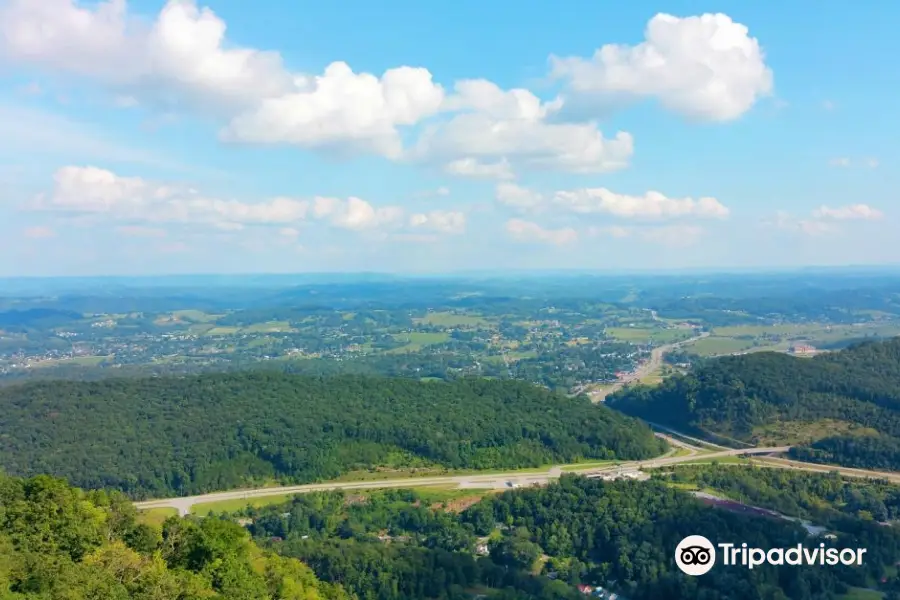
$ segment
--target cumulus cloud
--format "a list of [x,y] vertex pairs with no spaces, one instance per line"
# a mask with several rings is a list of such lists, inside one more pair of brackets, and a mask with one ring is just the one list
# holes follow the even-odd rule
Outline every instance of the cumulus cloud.
[[758,99],[772,93],[774,76],[766,64],[764,54],[757,39],[750,36],[748,28],[723,14],[707,14],[683,18],[661,13],[651,18],[645,30],[645,40],[636,46],[608,44],[598,49],[591,58],[574,57],[562,58],[551,56],[551,75],[564,81],[566,97],[583,109],[608,109],[611,104],[626,103],[642,98],[653,98],[668,109],[694,119],[712,121],[725,121],[736,119],[750,109]]
[[404,213],[402,207],[390,206],[377,208],[366,201],[356,197],[351,197],[346,200],[328,197],[317,197],[314,201],[312,207],[312,213],[315,218],[327,220],[333,226],[357,231],[382,227],[397,226],[402,221]]
[[305,147],[326,147],[351,140],[356,142],[354,148],[398,159],[404,151],[397,126],[412,125],[437,111],[443,102],[443,89],[433,81],[427,69],[404,67],[388,70],[381,78],[365,73],[355,74],[347,63],[337,62],[328,66],[323,75],[311,79],[301,91],[264,99],[258,107],[235,118],[223,133],[224,140],[268,144],[290,144]]
[[813,216],[818,219],[849,220],[877,220],[883,218],[883,213],[879,210],[873,208],[865,204],[854,204],[845,206],[833,208],[824,205],[813,211]]
[[410,125],[435,112],[443,102],[443,91],[426,69],[403,67],[387,70],[380,78],[370,74],[353,72],[345,62],[331,63],[320,76],[294,73],[285,68],[280,53],[236,46],[226,41],[226,23],[208,8],[199,8],[194,0],[169,0],[152,23],[129,14],[124,0],[110,0],[85,8],[74,0],[11,0],[0,9],[0,60],[31,65],[52,71],[91,78],[109,87],[118,97],[167,108],[200,111],[204,116],[211,112],[230,120],[222,134],[224,140],[255,143],[281,143],[309,147],[343,147],[371,151],[395,158],[401,153],[397,126]]
[[[125,0],[107,0],[83,5],[76,0],[7,0],[0,8],[0,61],[91,79],[107,87],[118,106],[148,105],[169,114],[188,112],[221,122],[220,139],[234,143],[288,145],[348,155],[358,152],[374,153],[393,160],[430,164],[453,176],[509,180],[523,168],[583,173],[605,173],[628,167],[635,147],[629,132],[601,132],[596,120],[602,111],[589,110],[584,120],[573,120],[570,109],[653,96],[669,108],[694,117],[720,121],[736,118],[772,89],[772,78],[759,45],[745,27],[720,14],[683,18],[659,14],[648,23],[645,41],[635,46],[605,45],[591,59],[551,57],[553,75],[565,82],[562,96],[545,101],[526,89],[504,89],[484,79],[458,80],[448,94],[425,67],[399,66],[377,74],[355,72],[345,62],[333,62],[320,73],[297,73],[286,67],[279,52],[242,46],[227,40],[227,24],[209,8],[199,6],[196,0],[167,0],[155,18],[143,18],[129,12]],[[416,134],[417,141],[405,145],[406,134]]]
[[626,219],[669,219],[685,217],[726,219],[730,210],[714,197],[686,198],[671,198],[655,191],[650,191],[640,196],[615,193],[605,188],[589,188],[567,191],[557,191],[549,197],[537,192],[512,183],[503,183],[496,187],[495,197],[500,204],[525,212],[540,210],[553,209],[579,214],[604,214]]
[[703,218],[726,218],[730,210],[713,197],[702,197],[696,200],[689,198],[670,198],[656,191],[649,191],[641,196],[632,196],[613,192],[605,188],[587,188],[574,191],[560,191],[555,194],[552,201],[555,205],[575,213],[582,214],[603,213],[622,218],[652,218],[659,219],[685,217],[689,216]]
[[[244,202],[204,196],[190,187],[158,183],[135,177],[124,177],[100,168],[69,166],[57,170],[52,191],[35,197],[31,207],[36,210],[55,211],[77,216],[104,218],[133,223],[120,227],[120,232],[130,235],[149,235],[148,224],[202,224],[226,231],[239,231],[248,226],[280,226],[281,236],[306,220],[322,221],[339,228],[357,231],[403,226],[405,211],[399,206],[377,207],[358,197],[347,198],[317,197],[309,200],[286,197],[278,197],[260,202]],[[456,224],[459,218],[439,213],[432,217],[436,223],[443,217]]]
[[497,202],[511,208],[525,212],[538,210],[542,208],[544,204],[544,196],[537,192],[513,183],[503,183],[496,186],[495,197]]
[[34,208],[60,211],[84,215],[106,216],[118,219],[151,222],[226,224],[259,224],[290,223],[304,218],[308,208],[308,201],[286,198],[275,198],[265,202],[252,204],[203,196],[194,189],[151,182],[138,177],[122,177],[110,171],[94,167],[66,166],[55,172],[53,190],[48,194],[41,194],[35,199]]
[[435,210],[427,213],[419,213],[411,215],[409,222],[410,227],[424,229],[451,234],[460,234],[465,231],[466,221],[465,214],[457,211],[447,211]]
[[774,218],[766,220],[765,223],[779,229],[797,232],[809,235],[819,235],[840,232],[837,222],[846,221],[873,221],[883,219],[884,212],[864,204],[854,204],[833,208],[824,205],[812,211],[809,217],[803,218],[796,217],[785,211],[777,211]]
[[468,80],[455,83],[454,95],[447,99],[443,109],[457,112],[445,122],[428,126],[409,155],[410,159],[446,163],[445,170],[450,173],[466,176],[509,178],[511,174],[505,165],[582,173],[598,173],[614,171],[627,166],[633,153],[633,139],[629,133],[619,132],[612,138],[606,138],[595,123],[555,123],[550,118],[561,106],[560,101],[544,102],[526,89],[503,90],[493,83],[485,80]]
[[520,219],[509,219],[506,224],[506,230],[510,237],[518,242],[529,243],[544,243],[556,245],[563,245],[573,243],[578,240],[578,232],[572,228],[548,229],[541,226],[533,222]]
[[120,89],[128,89],[150,101],[176,105],[231,107],[246,105],[260,98],[287,92],[294,86],[292,75],[285,70],[279,53],[232,46],[225,41],[226,24],[207,8],[199,8],[193,0],[169,0],[151,24],[129,14],[125,0],[108,0],[91,7],[82,7],[74,0],[9,0],[0,11],[0,55],[7,60],[30,64],[60,72],[90,77]]

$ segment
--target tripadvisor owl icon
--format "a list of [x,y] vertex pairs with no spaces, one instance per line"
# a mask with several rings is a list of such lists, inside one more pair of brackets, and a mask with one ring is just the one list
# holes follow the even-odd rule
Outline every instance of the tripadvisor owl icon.
[[716,559],[715,547],[707,538],[697,535],[692,535],[683,539],[675,549],[675,560],[678,567],[687,575],[698,576],[707,573],[715,565]]

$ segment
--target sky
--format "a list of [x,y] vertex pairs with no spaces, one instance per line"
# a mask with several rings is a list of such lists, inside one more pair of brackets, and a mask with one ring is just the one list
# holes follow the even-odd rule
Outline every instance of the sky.
[[643,2],[463,0],[436,4],[411,0],[308,2],[225,0],[0,0],[0,276],[117,275],[363,271],[438,273],[464,270],[736,268],[898,263],[897,225],[900,122],[895,108],[900,72],[892,63],[900,48],[894,28],[900,8],[890,3],[754,2]]

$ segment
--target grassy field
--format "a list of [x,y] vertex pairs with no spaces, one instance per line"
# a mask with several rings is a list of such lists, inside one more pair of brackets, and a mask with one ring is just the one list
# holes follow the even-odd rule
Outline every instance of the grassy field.
[[189,310],[181,310],[173,311],[172,317],[181,320],[191,321],[197,323],[207,323],[212,322],[224,315],[218,314],[210,314],[200,310],[187,309]]
[[201,516],[205,516],[211,513],[232,513],[243,509],[249,506],[260,507],[281,504],[289,501],[295,494],[279,494],[279,495],[251,498],[243,498],[196,504],[192,508],[190,513]]
[[850,422],[828,419],[824,419],[814,422],[792,421],[780,422],[754,428],[753,435],[757,445],[765,446],[772,445],[795,445],[809,443],[816,440],[835,435],[877,435],[877,430],[866,428]]
[[583,470],[585,469],[600,468],[610,466],[614,466],[618,461],[608,460],[606,461],[587,462],[574,465],[566,465],[562,467],[562,471],[566,472]]
[[217,336],[232,335],[236,334],[240,331],[240,327],[226,326],[216,326],[206,332],[207,335],[213,336]]
[[[446,486],[413,486],[404,489],[410,489],[416,492],[422,502],[431,505],[444,504],[448,509],[453,509],[455,503],[466,500],[473,502],[495,491],[488,489],[483,490],[463,489]],[[281,494],[266,497],[238,499],[198,504],[192,508],[192,514],[199,516],[206,516],[212,513],[235,513],[251,506],[258,508],[269,506],[275,506],[289,502],[297,494]],[[385,493],[386,490],[349,490],[345,493],[354,496],[371,496]],[[157,513],[152,516],[160,523],[171,514]],[[172,515],[178,513],[173,509],[154,509],[146,513],[157,511],[170,510]]]
[[687,351],[703,356],[714,356],[748,351],[754,348],[754,342],[750,340],[746,340],[715,336],[711,336],[697,341],[686,347]]
[[240,329],[240,333],[275,333],[292,331],[290,324],[286,321],[267,321],[269,322],[255,323]]
[[691,337],[691,331],[683,329],[666,329],[655,327],[615,327],[606,329],[606,333],[610,336],[618,340],[636,343],[649,343],[666,344]]
[[394,338],[399,341],[409,341],[405,345],[400,347],[389,350],[387,353],[397,353],[414,352],[419,350],[426,346],[445,342],[451,338],[448,333],[412,332],[407,334],[394,334]]
[[137,520],[138,522],[153,525],[160,525],[169,517],[178,515],[177,509],[173,508],[156,508],[146,510],[138,511]]
[[677,463],[673,466],[707,464],[733,464],[744,465],[751,464],[755,461],[751,458],[744,458],[737,456],[726,456],[709,459],[701,456],[694,460]]
[[112,356],[77,356],[79,357],[45,360],[33,364],[33,367],[37,368],[66,365],[73,365],[89,367],[94,367],[99,365],[106,360],[112,358]]
[[780,349],[786,349],[793,342],[806,342],[816,345],[824,345],[868,336],[875,337],[892,337],[900,335],[900,323],[892,322],[875,322],[847,325],[831,325],[814,323],[804,324],[787,324],[767,326],[747,326],[715,327],[712,332],[712,337],[740,339],[752,342],[756,340],[762,345],[778,345]]
[[840,600],[882,600],[885,596],[883,593],[876,590],[867,589],[854,587],[849,589],[848,593],[841,596],[839,596]]
[[428,313],[425,317],[413,320],[414,322],[429,325],[444,327],[486,327],[490,325],[490,321],[480,315],[461,314],[445,311]]

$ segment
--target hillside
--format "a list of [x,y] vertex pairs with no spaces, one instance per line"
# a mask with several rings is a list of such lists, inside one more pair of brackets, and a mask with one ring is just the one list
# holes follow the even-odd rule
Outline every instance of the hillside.
[[123,495],[81,491],[45,475],[26,480],[0,476],[0,597],[5,600],[82,599],[124,600],[129,599],[160,600],[342,600],[350,597],[341,587],[320,582],[308,567],[295,559],[281,557],[256,546],[239,524],[210,518],[201,522],[172,518],[159,527],[136,523],[134,509]]
[[25,476],[44,473],[65,477],[79,487],[120,489],[135,498],[199,493],[274,480],[297,483],[333,478],[352,470],[374,466],[469,469],[516,468],[591,459],[639,459],[659,455],[665,448],[646,426],[604,407],[593,406],[586,399],[568,398],[522,382],[466,379],[451,383],[349,376],[323,378],[271,373],[250,373],[76,382],[37,383],[0,388],[0,465],[10,474]]
[[747,443],[787,443],[799,445],[792,453],[802,459],[871,468],[900,469],[900,445],[894,440],[900,437],[900,337],[888,341],[863,343],[838,352],[820,355],[809,359],[767,352],[720,358],[704,364],[689,374],[672,378],[653,388],[642,387],[626,390],[608,399],[608,404],[628,414],[702,434],[713,433]]

